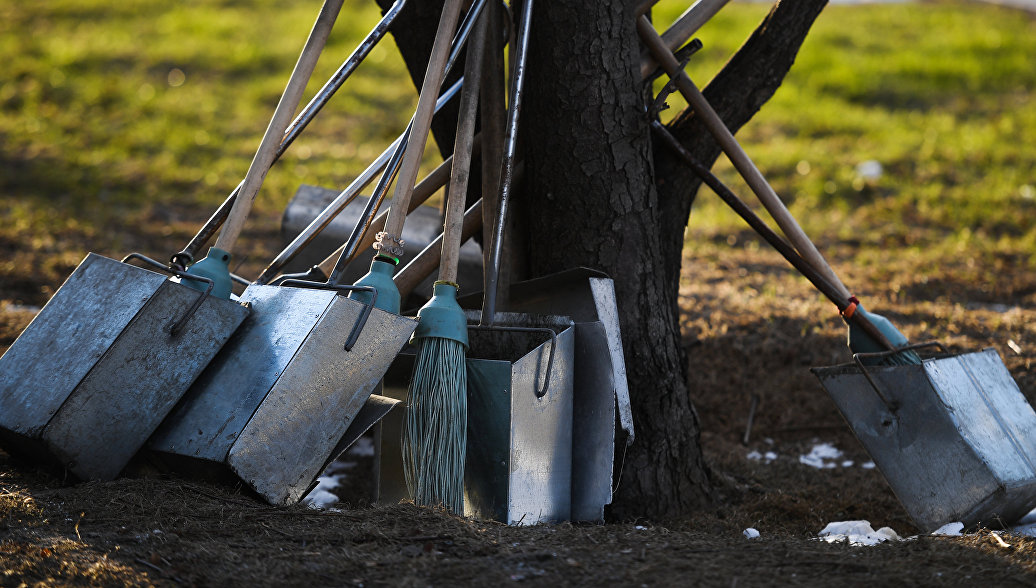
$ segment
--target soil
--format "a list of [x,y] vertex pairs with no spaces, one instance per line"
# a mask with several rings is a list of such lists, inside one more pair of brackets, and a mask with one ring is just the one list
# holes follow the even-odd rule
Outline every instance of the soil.
[[[702,443],[721,501],[683,519],[517,527],[468,519],[411,504],[371,506],[369,480],[358,474],[337,492],[342,500],[333,511],[268,506],[236,488],[168,477],[125,478],[105,483],[78,483],[41,471],[0,452],[0,585],[415,585],[484,584],[654,585],[693,584],[716,586],[848,584],[955,585],[971,582],[1031,585],[1036,581],[1036,539],[982,529],[961,537],[920,535],[877,469],[863,467],[868,458],[808,368],[846,362],[843,327],[832,308],[770,252],[752,246],[703,243],[688,250],[681,296],[691,387],[703,428]],[[875,309],[882,308],[915,341],[937,334],[954,350],[995,346],[1031,402],[1036,382],[1031,366],[1036,335],[1036,305],[1032,277],[1005,278],[995,295],[972,292],[962,274],[924,274],[965,300],[923,300],[927,290],[908,272],[892,298],[881,297],[882,287],[859,268],[840,268],[858,283],[878,284],[868,293]],[[863,548],[817,541],[817,534],[828,522],[861,519],[913,539]],[[0,350],[5,349],[34,315],[33,309],[0,302]],[[844,452],[833,469],[815,469],[798,461],[817,442],[830,443]],[[750,526],[762,534],[751,541],[742,534]],[[750,451],[776,458],[748,459]],[[359,473],[371,465],[360,458]]]

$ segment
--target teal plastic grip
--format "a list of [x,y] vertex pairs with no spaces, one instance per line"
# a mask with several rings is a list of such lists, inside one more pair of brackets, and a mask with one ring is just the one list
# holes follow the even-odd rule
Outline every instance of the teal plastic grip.
[[463,311],[457,301],[457,287],[451,284],[443,282],[436,282],[433,287],[433,297],[418,311],[419,324],[411,338],[411,344],[422,338],[434,337],[459,341],[467,351],[469,346],[467,330],[467,322]]
[[[354,285],[359,286],[369,286],[377,289],[377,297],[375,303],[376,308],[398,315],[401,311],[401,300],[399,291],[392,279],[395,267],[391,260],[376,256],[372,261],[370,271],[359,279]],[[372,295],[367,292],[360,291],[350,293],[348,297],[366,304],[370,303]]]
[[[211,279],[214,284],[210,295],[229,300],[232,290],[232,283],[229,268],[231,256],[230,252],[211,246],[205,258],[189,267],[185,273]],[[181,284],[196,290],[203,291],[207,290],[207,284],[198,280],[182,279]]]

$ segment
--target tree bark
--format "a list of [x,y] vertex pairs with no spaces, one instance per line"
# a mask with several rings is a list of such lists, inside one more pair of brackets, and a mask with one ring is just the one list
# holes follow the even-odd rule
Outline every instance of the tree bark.
[[[606,271],[615,280],[636,431],[636,444],[617,454],[624,463],[610,518],[663,518],[681,517],[714,501],[715,495],[700,445],[699,422],[687,385],[688,358],[681,342],[677,298],[685,225],[700,181],[663,148],[655,149],[651,139],[639,71],[640,50],[633,10],[640,0],[540,0],[534,7],[525,103],[521,119],[521,138],[525,169],[523,186],[514,193],[513,210],[527,244],[527,274],[536,276],[582,265]],[[791,65],[804,37],[827,0],[781,1],[704,92],[732,131],[741,127],[775,91]],[[720,150],[690,112],[683,112],[670,126],[677,138],[709,167]],[[427,54],[410,34],[395,36],[412,71],[422,71]],[[406,30],[401,19],[396,31]]]

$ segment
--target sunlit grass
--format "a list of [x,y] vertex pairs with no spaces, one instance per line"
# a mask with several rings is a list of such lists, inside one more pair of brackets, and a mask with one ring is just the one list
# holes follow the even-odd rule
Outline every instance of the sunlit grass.
[[[60,1],[0,3],[0,175],[1,245],[0,277],[13,288],[2,296],[43,301],[88,249],[116,256],[138,248],[160,257],[178,249],[243,176],[319,6],[319,2],[263,0],[242,4],[198,0],[180,3]],[[1036,268],[1036,110],[1034,106],[1036,25],[1026,13],[973,2],[927,2],[826,7],[784,85],[737,136],[806,228],[821,243],[847,245],[842,252],[858,264],[881,268],[892,252],[913,259],[918,267],[970,258],[976,266],[993,267],[1006,256],[1028,272]],[[301,182],[341,188],[379,154],[403,128],[417,98],[392,40],[384,42],[269,175],[258,200],[245,245],[262,255],[277,246],[274,235],[281,211]],[[706,47],[691,60],[690,74],[703,86],[765,15],[769,5],[731,3],[699,33]],[[373,1],[348,0],[305,99],[333,72],[380,16]],[[723,241],[743,224],[705,190],[692,213],[688,242]],[[687,0],[661,0],[654,17],[661,28],[688,5]],[[750,195],[722,157],[716,168],[743,196]],[[881,163],[881,177],[862,178],[856,168],[870,159]],[[42,282],[45,290],[36,294],[24,290]]]
[[[815,24],[789,76],[773,98],[737,136],[810,235],[826,244],[847,243],[842,261],[868,266],[877,275],[920,269],[934,272],[962,264],[961,274],[993,284],[1004,274],[1036,271],[1036,77],[1036,19],[1023,12],[980,3],[928,2],[861,6],[829,5]],[[703,86],[768,11],[770,6],[730,4],[698,34],[705,47],[693,57],[687,71]],[[721,241],[745,225],[705,189],[693,211],[686,242]],[[722,155],[716,169],[747,200],[755,199]],[[660,29],[677,16],[686,3],[662,2],[656,22]],[[864,177],[859,165],[872,160],[881,164],[881,176]]]

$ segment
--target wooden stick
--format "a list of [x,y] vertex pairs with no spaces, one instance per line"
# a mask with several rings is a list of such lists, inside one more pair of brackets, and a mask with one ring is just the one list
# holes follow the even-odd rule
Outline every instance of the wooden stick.
[[[443,246],[443,235],[440,234],[400,271],[396,273],[393,279],[396,284],[402,298],[404,299],[425,279],[432,274],[438,265]],[[460,238],[462,243],[473,236],[482,227],[482,215],[483,199],[479,198],[464,214],[462,229]]]
[[487,31],[486,42],[488,53],[484,58],[481,85],[481,101],[482,173],[482,193],[484,197],[482,231],[483,255],[483,267],[488,267],[490,262],[492,235],[496,210],[496,199],[495,195],[499,194],[505,134],[505,125],[506,113],[504,75],[503,26],[502,11],[498,2],[490,2],[485,9],[491,23]]
[[[407,212],[408,215],[422,205],[449,181],[454,157],[451,155],[414,187],[412,195]],[[352,257],[349,261],[355,260],[375,242],[375,234],[383,229],[389,212],[383,211],[377,215],[363,236]],[[326,275],[330,274],[344,250],[344,244],[316,266]],[[473,140],[472,151],[472,158],[480,156],[480,136],[476,135]]]
[[[843,313],[848,307],[850,302],[845,298],[841,298],[838,290],[804,259],[800,256],[796,250],[773,230],[722,182],[690,154],[659,121],[651,121],[652,129],[674,153],[678,155],[721,199],[795,268],[805,277]],[[856,312],[852,314],[849,320],[886,349],[891,350],[896,349],[874,324],[864,317],[863,313]]]
[[326,0],[323,5],[264,135],[242,183],[241,189],[215,244],[216,248],[231,252],[239,236],[259,190],[276,156],[280,143],[301,99],[303,93],[344,1],[342,0]]
[[[675,51],[688,41],[692,35],[715,15],[722,8],[727,4],[730,0],[699,0],[682,14],[661,36],[667,47],[670,51]],[[646,51],[641,56],[641,78],[646,79],[659,65],[656,59],[652,57],[650,51]]]
[[[411,135],[399,171],[389,213],[384,230],[389,239],[399,240],[426,142],[438,92],[443,77],[452,39],[456,29],[463,0],[446,0],[439,23],[423,81],[418,104],[414,117]],[[389,247],[394,247],[394,243],[389,243]]]
[[675,80],[678,88],[738,171],[801,255],[836,288],[843,298],[848,299],[851,294],[799,225],[758,169],[749,158],[715,111],[680,66],[673,54],[644,15],[637,19],[637,27],[639,35],[671,79]]
[[480,79],[486,38],[487,19],[484,14],[480,17],[467,51],[464,77],[465,85],[461,96],[459,118],[456,134],[451,177],[447,195],[442,252],[440,264],[439,280],[453,283],[457,282],[462,227],[464,222],[464,209],[470,176],[471,155],[479,104]]

